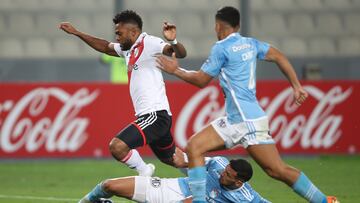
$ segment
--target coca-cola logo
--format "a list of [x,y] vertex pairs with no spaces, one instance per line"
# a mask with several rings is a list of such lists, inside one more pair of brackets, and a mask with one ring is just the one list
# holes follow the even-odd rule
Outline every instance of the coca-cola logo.
[[[326,92],[312,85],[307,85],[303,87],[309,93],[309,97],[314,98],[317,102],[311,112],[305,115],[293,101],[293,93],[290,87],[285,89],[280,92],[273,98],[265,97],[260,98],[259,102],[266,112],[270,121],[270,130],[275,141],[279,143],[283,149],[287,149],[292,147],[297,144],[304,149],[311,148],[329,148],[335,144],[342,135],[342,131],[340,127],[343,120],[343,115],[335,114],[333,111],[335,107],[345,101],[351,94],[353,90],[352,87],[344,89],[340,86],[335,86]],[[179,114],[175,127],[175,138],[180,147],[185,147],[187,142],[187,131],[197,132],[207,124],[208,120],[212,120],[225,114],[224,106],[219,103],[220,90],[214,86],[209,86],[195,93],[185,105]],[[194,120],[192,127],[190,121],[192,117]],[[200,106],[204,101],[206,101],[206,105]],[[195,110],[198,110],[198,114],[194,115]]]
[[[15,152],[23,148],[28,152],[35,152],[43,146],[47,152],[73,152],[79,149],[84,143],[88,136],[86,132],[89,123],[89,119],[78,115],[82,108],[88,105],[96,99],[99,94],[99,90],[90,91],[86,88],[79,89],[71,95],[62,89],[54,87],[48,88],[37,88],[32,90],[17,101],[11,99],[0,102],[0,150],[6,153],[10,153]],[[60,108],[55,110],[55,117],[43,116],[39,116],[50,109],[54,110],[49,101],[54,99],[61,104]]]

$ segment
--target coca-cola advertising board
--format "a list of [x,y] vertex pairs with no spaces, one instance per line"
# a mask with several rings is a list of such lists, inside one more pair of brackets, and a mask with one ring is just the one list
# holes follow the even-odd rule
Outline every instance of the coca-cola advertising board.
[[[0,158],[74,157],[109,157],[108,143],[122,128],[135,119],[127,85],[116,85],[105,83],[2,83],[0,87]],[[301,106],[294,105],[292,90],[285,81],[260,81],[257,85],[257,95],[260,104],[267,113],[270,123],[271,133],[277,144],[279,151],[286,154],[360,154],[360,139],[357,133],[360,126],[360,120],[357,116],[360,110],[357,106],[360,102],[360,81],[337,81],[303,82],[304,87],[309,94],[308,100]],[[202,89],[197,88],[182,82],[167,82],[167,92],[173,116],[173,125],[172,130],[177,146],[184,147],[188,138],[212,120],[224,114],[224,99],[221,90],[217,84],[213,83]],[[221,152],[221,154],[244,154],[245,150],[240,147],[230,150]],[[144,155],[152,155],[151,151],[146,147],[139,150]]]

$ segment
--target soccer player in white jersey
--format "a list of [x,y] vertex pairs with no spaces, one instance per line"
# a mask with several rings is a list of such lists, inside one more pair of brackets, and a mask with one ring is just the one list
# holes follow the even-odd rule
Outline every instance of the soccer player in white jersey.
[[172,123],[172,118],[162,73],[156,66],[156,59],[153,55],[160,54],[170,55],[175,52],[176,57],[182,58],[186,56],[186,51],[183,45],[176,40],[176,26],[165,22],[163,26],[163,33],[164,37],[169,43],[164,42],[161,38],[149,35],[142,31],[142,19],[137,13],[131,10],[126,10],[114,16],[115,31],[117,43],[112,43],[106,40],[95,37],[79,31],[68,22],[64,22],[59,25],[59,28],[70,34],[77,36],[95,50],[109,55],[125,57],[128,66],[130,94],[137,119],[122,130],[114,137],[110,143],[110,151],[114,158],[132,168],[136,169],[140,175],[147,176],[151,176],[154,171],[154,166],[143,161],[136,149],[137,148],[148,144],[157,157],[163,162],[176,167],[172,157],[175,151],[175,145],[170,130]]
[[159,68],[184,80],[199,87],[205,87],[214,77],[219,77],[219,81],[225,95],[226,116],[217,119],[193,136],[187,144],[186,151],[189,157],[189,180],[195,202],[205,202],[205,180],[204,153],[225,148],[231,148],[237,145],[242,145],[253,158],[269,176],[283,182],[289,186],[298,194],[309,202],[318,203],[333,203],[338,202],[335,197],[327,197],[306,177],[304,173],[284,163],[269,132],[268,118],[256,99],[256,59],[274,62],[288,79],[293,89],[295,101],[299,105],[304,102],[308,94],[302,87],[291,64],[281,52],[267,43],[251,38],[241,36],[238,32],[240,27],[240,12],[234,7],[223,7],[216,12],[215,19],[215,30],[219,41],[213,46],[210,55],[199,71],[188,71],[179,67],[175,57],[169,59],[162,56],[158,57]]
[[[189,186],[189,181],[187,177],[173,178],[164,178],[135,176],[111,179],[104,181],[95,186],[93,190],[82,198],[78,203],[93,203],[110,202],[109,197],[116,196],[126,198],[137,202],[166,203],[191,202],[192,198]],[[223,157],[207,158],[205,177],[207,182],[206,189],[206,198],[207,202],[214,203],[270,203],[262,197],[252,188],[248,182],[251,178],[253,173],[251,165],[245,160],[239,159],[229,161]]]

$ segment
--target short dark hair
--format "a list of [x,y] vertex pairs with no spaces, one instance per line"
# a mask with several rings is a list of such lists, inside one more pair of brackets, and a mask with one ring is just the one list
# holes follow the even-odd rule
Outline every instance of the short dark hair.
[[242,182],[246,182],[250,180],[253,174],[252,165],[251,167],[250,163],[245,160],[241,159],[237,159],[235,160],[231,160],[230,163],[231,168],[235,170],[237,173],[237,178],[241,180]]
[[141,18],[135,11],[131,10],[126,10],[119,13],[113,18],[113,20],[114,24],[123,23],[129,23],[136,24],[140,29],[141,31],[143,23]]
[[240,26],[240,14],[239,10],[233,7],[227,6],[225,7],[223,7],[218,10],[215,16],[216,18],[217,19],[225,22],[232,26],[234,28],[238,26]]

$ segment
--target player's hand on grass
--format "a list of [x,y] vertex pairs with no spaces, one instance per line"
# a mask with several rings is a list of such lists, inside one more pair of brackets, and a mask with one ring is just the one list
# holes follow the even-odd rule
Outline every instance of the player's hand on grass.
[[304,103],[308,96],[308,93],[301,87],[299,88],[294,89],[294,95],[295,103],[298,105],[302,105],[300,104]]
[[175,51],[173,54],[172,52],[172,56],[171,58],[164,55],[159,55],[155,56],[157,57],[156,62],[157,60],[157,67],[162,70],[170,74],[174,74],[174,73],[178,68],[178,62],[175,55]]
[[62,22],[61,24],[60,22],[59,29],[61,29],[67,33],[70,34],[75,34],[79,31],[69,22]]
[[166,22],[164,22],[163,27],[163,35],[166,40],[171,41],[175,40],[176,38],[176,26],[173,24]]

